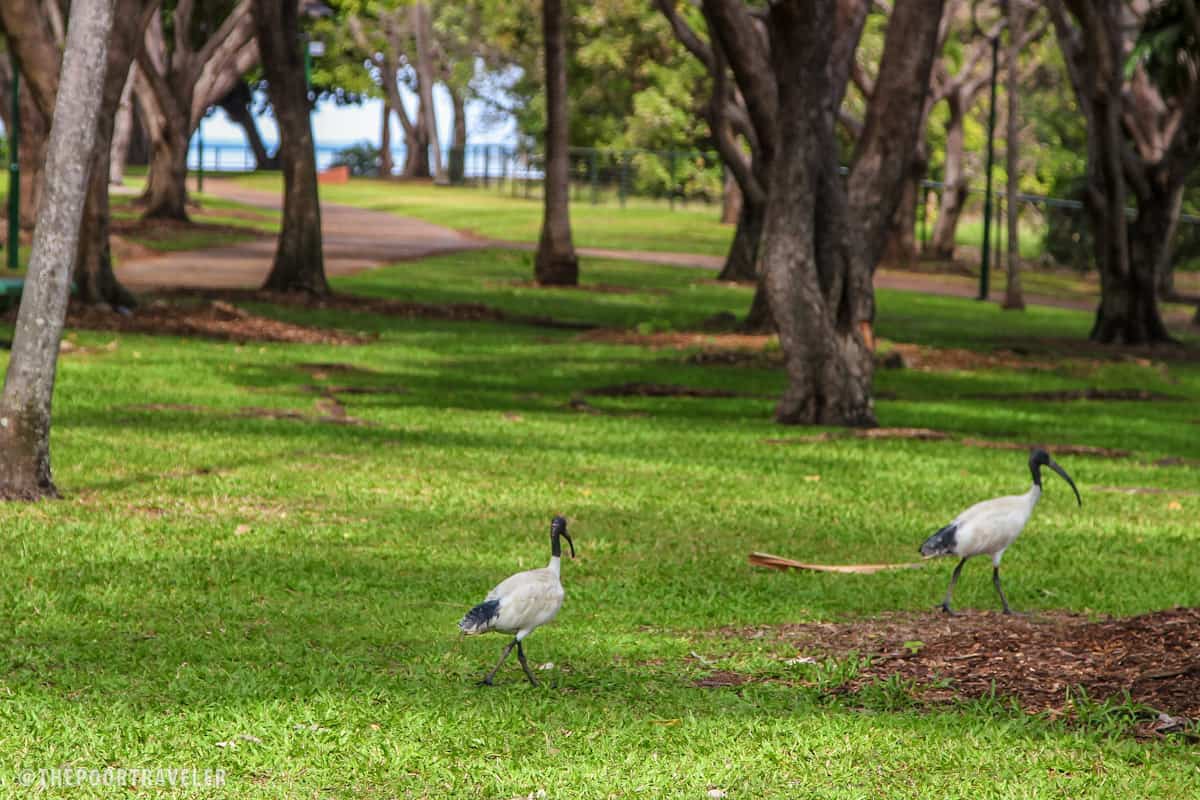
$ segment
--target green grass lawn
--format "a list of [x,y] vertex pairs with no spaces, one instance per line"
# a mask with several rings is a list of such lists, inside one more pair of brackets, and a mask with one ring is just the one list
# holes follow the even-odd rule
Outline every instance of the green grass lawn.
[[[783,378],[775,369],[694,365],[684,352],[588,342],[572,331],[513,324],[407,320],[358,313],[255,306],[265,315],[379,335],[372,343],[344,347],[220,342],[88,332],[71,332],[56,394],[53,458],[63,501],[0,506],[0,620],[7,637],[0,664],[0,791],[16,797],[19,769],[183,766],[227,770],[224,791],[161,789],[155,796],[430,798],[705,798],[716,788],[733,798],[858,797],[1187,797],[1196,790],[1200,764],[1194,744],[1136,741],[1102,713],[1082,725],[1028,716],[999,701],[925,707],[897,684],[846,697],[831,691],[857,664],[786,665],[795,650],[778,640],[713,637],[714,628],[927,610],[940,600],[951,564],[865,576],[764,572],[745,563],[751,549],[829,563],[911,561],[921,540],[973,500],[1026,489],[1025,454],[943,442],[842,440],[777,447],[763,440],[804,434],[769,421]],[[1200,602],[1197,468],[1152,466],[1157,457],[1199,458],[1200,366],[1114,359],[1033,370],[880,371],[879,422],[1010,441],[1050,441],[1132,449],[1133,459],[1060,458],[1084,492],[1082,510],[1054,476],[1029,528],[1005,558],[1006,588],[1014,607],[1122,615]],[[478,301],[519,312],[625,328],[686,329],[719,310],[743,312],[750,295],[688,270],[584,259],[584,279],[629,292],[531,289],[529,253],[479,252],[409,263],[334,281],[340,291],[425,302]],[[454,651],[457,619],[505,575],[546,563],[549,519],[567,514],[579,557],[563,566],[567,600],[558,621],[526,640],[544,686],[529,688],[512,661],[489,690],[474,685],[505,644],[500,636],[469,639]],[[1038,352],[1044,337],[1082,337],[1091,315],[1042,307],[1014,316],[968,300],[880,292],[878,333],[893,341],[988,351],[998,342]],[[572,393],[630,380],[733,389],[751,396],[722,399],[588,397],[600,416],[569,409]],[[1164,403],[988,401],[975,394],[1088,387],[1149,388],[1182,399]],[[316,410],[312,385],[378,390],[339,395],[358,426],[238,415],[243,408]],[[983,564],[970,564],[955,597],[963,608],[995,607]],[[693,684],[713,667],[788,680],[709,690]],[[1095,491],[1098,486],[1151,486],[1179,493],[1128,495]],[[114,796],[101,789],[48,789],[47,796]]]

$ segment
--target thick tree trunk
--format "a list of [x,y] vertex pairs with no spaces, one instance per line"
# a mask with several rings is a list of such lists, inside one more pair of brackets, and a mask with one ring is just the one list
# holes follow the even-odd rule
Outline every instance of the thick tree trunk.
[[1019,178],[1019,41],[1022,29],[1020,9],[1014,0],[1009,0],[1007,14],[1009,28],[1007,36],[1006,81],[1007,103],[1006,152],[1007,194],[1007,266],[1005,298],[1001,307],[1008,310],[1025,310],[1020,276],[1019,208],[1017,199]]
[[20,113],[20,149],[19,154],[20,180],[19,184],[20,198],[20,227],[25,230],[32,230],[36,222],[43,190],[48,128],[46,119],[35,104],[30,92],[22,90],[19,97]]
[[545,54],[547,110],[544,216],[535,263],[535,279],[542,285],[578,285],[578,262],[573,245],[569,217],[569,171],[565,16],[562,0],[543,0],[543,27]]
[[457,185],[462,183],[465,177],[465,161],[467,138],[467,131],[465,105],[465,99],[463,90],[447,85],[451,100],[454,114],[453,129],[453,143],[449,150],[447,170],[449,183]]
[[905,181],[899,203],[894,217],[884,257],[886,261],[905,266],[911,265],[917,260],[918,252],[915,235],[918,200],[918,191],[919,183],[924,174],[924,166],[914,163],[909,180]]
[[270,97],[279,126],[281,163],[284,179],[284,207],[282,225],[272,270],[263,289],[281,291],[301,291],[316,295],[329,294],[324,268],[322,233],[314,148],[298,23],[297,4],[289,0],[253,0],[253,16]]
[[737,224],[740,220],[742,214],[743,194],[741,189],[731,170],[726,169],[724,173],[721,224]]
[[391,150],[390,108],[385,101],[382,106],[380,158],[379,177],[387,179],[392,177],[394,167]]
[[952,260],[955,254],[957,226],[968,196],[967,176],[964,171],[965,150],[964,135],[965,111],[948,97],[950,116],[946,124],[946,139],[944,169],[944,188],[939,199],[937,217],[933,229],[929,251],[932,257],[941,260]]
[[415,2],[410,10],[417,58],[415,67],[418,79],[419,111],[426,128],[432,149],[431,173],[434,179],[439,182],[443,180],[443,163],[436,121],[435,107],[433,98],[434,68],[432,52],[432,32],[430,10],[424,2]]
[[777,140],[779,148],[772,162],[763,248],[763,279],[784,354],[789,384],[777,407],[776,418],[780,423],[867,426],[876,424],[871,394],[874,357],[853,323],[852,281],[846,280],[850,265],[844,237],[847,224],[846,197],[837,168],[832,115],[824,102],[830,90],[826,69],[834,36],[834,11],[823,3],[804,8],[798,1],[773,5],[770,14],[772,64],[778,85]]
[[72,261],[75,255],[95,135],[94,121],[100,103],[113,10],[108,2],[73,3],[54,111],[54,121],[47,148],[46,201],[39,210],[24,293],[18,314],[0,408],[0,498],[29,499],[58,496],[52,479],[49,444],[52,399],[59,349],[68,300]]
[[115,116],[109,159],[109,183],[113,185],[123,185],[124,171],[135,126],[133,89],[136,78],[134,72],[136,65],[130,64]]
[[101,99],[95,120],[95,143],[93,150],[88,191],[81,228],[74,278],[79,298],[88,304],[105,304],[116,307],[132,307],[136,302],[132,294],[121,285],[113,272],[109,243],[110,219],[108,187],[116,111],[123,97],[131,64],[148,18],[144,12],[145,0],[116,0]]
[[171,120],[164,115],[164,124],[160,136],[153,138],[148,179],[143,199],[145,205],[144,218],[170,219],[189,222],[186,206],[188,197],[186,183],[187,171],[188,135],[184,128],[177,124],[179,120]]
[[764,204],[744,200],[733,240],[723,268],[718,277],[721,281],[756,281],[758,273],[758,258],[766,211]]
[[429,155],[429,141],[423,117],[419,113],[417,123],[409,130],[405,130],[405,143],[406,149],[404,166],[401,177],[408,178],[431,178]]

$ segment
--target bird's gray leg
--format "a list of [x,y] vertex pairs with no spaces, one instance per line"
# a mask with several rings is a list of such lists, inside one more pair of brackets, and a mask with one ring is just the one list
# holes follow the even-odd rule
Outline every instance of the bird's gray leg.
[[1013,613],[1011,609],[1001,586],[1001,583],[998,566],[994,566],[993,575],[993,581],[995,588],[999,595],[1003,605],[1003,614],[1011,614]]
[[493,685],[493,680],[494,676],[511,652],[514,646],[516,646],[520,643],[515,639],[508,644],[494,668],[490,671],[480,683],[480,685]]
[[536,687],[538,684],[527,662],[521,642],[517,640],[517,650],[520,663],[531,684]]
[[967,559],[963,557],[954,570],[948,587],[947,592],[941,607],[946,614],[953,615],[954,613],[951,608],[952,594],[960,575],[962,569]]

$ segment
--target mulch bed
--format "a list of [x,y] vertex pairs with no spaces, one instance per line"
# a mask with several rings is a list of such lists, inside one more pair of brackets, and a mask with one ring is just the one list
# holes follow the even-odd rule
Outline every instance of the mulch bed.
[[715,398],[758,397],[756,395],[721,389],[694,387],[672,384],[663,384],[640,382],[629,382],[627,383],[586,389],[582,394],[596,396],[627,397],[670,397]]
[[220,300],[201,303],[174,304],[159,300],[125,312],[72,303],[69,309],[66,322],[66,328],[115,332],[194,337],[241,342],[271,342],[342,345],[361,344],[373,339],[343,331],[307,326],[260,316]]
[[320,296],[301,292],[278,292],[254,290],[180,290],[166,293],[162,296],[178,295],[227,302],[255,302],[288,307],[298,307],[314,310],[333,310],[402,318],[476,322],[485,321],[506,322],[572,330],[591,330],[595,325],[540,316],[512,314],[481,303],[456,303],[434,304],[393,300],[341,293]]
[[1082,689],[1093,702],[1130,700],[1168,714],[1200,720],[1200,608],[1179,608],[1120,619],[1091,620],[1081,615],[1058,612],[1028,616],[1006,616],[997,612],[968,612],[949,617],[939,612],[886,614],[874,619],[845,623],[793,624],[766,628],[726,629],[724,635],[759,638],[769,636],[793,642],[799,654],[844,657],[855,653],[872,659],[843,690],[851,693],[868,684],[897,676],[913,682],[920,698],[933,703],[995,695],[1017,698],[1024,710],[1058,716],[1071,713],[1068,695]]

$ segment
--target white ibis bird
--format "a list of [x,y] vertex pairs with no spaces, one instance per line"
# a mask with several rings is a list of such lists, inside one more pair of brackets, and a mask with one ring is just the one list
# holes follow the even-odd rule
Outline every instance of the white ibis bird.
[[1042,494],[1041,468],[1046,465],[1064,478],[1075,492],[1078,503],[1082,505],[1078,490],[1068,473],[1051,458],[1045,450],[1035,449],[1031,452],[1029,463],[1033,483],[1029,491],[1021,495],[1000,497],[978,503],[964,511],[950,523],[929,537],[920,548],[921,554],[927,558],[949,555],[959,556],[961,560],[953,571],[942,607],[947,614],[953,614],[951,607],[952,594],[964,564],[968,558],[978,555],[991,555],[993,565],[993,584],[1001,600],[1005,615],[1012,612],[1001,586],[999,567],[1003,554],[1023,530]]
[[491,590],[484,601],[470,610],[458,624],[464,636],[494,631],[515,634],[515,638],[504,648],[501,658],[490,672],[481,680],[481,685],[492,685],[494,676],[515,646],[522,667],[531,684],[536,686],[537,682],[529,667],[521,642],[534,630],[555,618],[563,602],[564,593],[560,580],[561,546],[559,537],[567,539],[571,549],[571,558],[575,557],[573,542],[567,532],[567,520],[557,515],[551,523],[551,557],[547,567],[516,573]]

